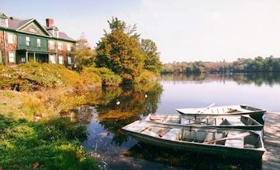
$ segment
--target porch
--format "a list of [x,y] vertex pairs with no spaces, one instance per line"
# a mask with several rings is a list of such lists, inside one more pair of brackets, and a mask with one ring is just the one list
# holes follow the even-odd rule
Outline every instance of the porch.
[[35,51],[23,49],[24,50],[17,50],[16,61],[17,64],[24,63],[32,62],[47,63],[51,62],[50,56],[55,56],[56,54],[56,52],[44,51]]

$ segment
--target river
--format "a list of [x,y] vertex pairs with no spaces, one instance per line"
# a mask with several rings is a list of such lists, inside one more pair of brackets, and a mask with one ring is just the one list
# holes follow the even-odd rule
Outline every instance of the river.
[[[226,75],[214,74],[206,75],[202,74],[198,75],[180,75],[162,75],[160,81],[155,85],[133,89],[114,89],[104,90],[99,100],[99,104],[79,108],[79,113],[76,119],[88,123],[88,138],[83,144],[88,153],[95,157],[99,157],[101,161],[100,166],[101,169],[203,169],[280,169],[280,114],[273,112],[280,112],[280,74],[230,74]],[[204,107],[213,103],[216,105],[224,105],[245,104],[265,109],[269,112],[265,117],[265,134],[264,139],[266,151],[262,160],[243,159],[203,154],[162,148],[141,143],[125,134],[120,128],[136,120],[142,119],[150,113],[169,114],[178,114],[175,109],[187,107]]]

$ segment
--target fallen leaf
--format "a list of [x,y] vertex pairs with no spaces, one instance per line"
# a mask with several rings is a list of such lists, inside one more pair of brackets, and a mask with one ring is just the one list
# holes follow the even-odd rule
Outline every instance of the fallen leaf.
[[40,163],[36,162],[32,165],[33,169],[35,169],[40,165],[38,164]]

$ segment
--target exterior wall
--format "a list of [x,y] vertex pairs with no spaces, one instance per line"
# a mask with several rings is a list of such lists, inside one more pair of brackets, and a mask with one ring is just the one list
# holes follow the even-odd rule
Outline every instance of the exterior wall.
[[[71,49],[72,49],[75,44],[76,43],[67,42],[59,40],[51,39],[49,39],[48,42],[48,51],[55,52],[56,52],[56,63],[59,64],[59,56],[63,56],[63,62],[65,66],[69,68],[73,68],[75,63],[75,59],[73,55],[71,54],[71,50],[69,52],[67,49],[67,44],[70,44],[71,45]],[[53,41],[54,43],[54,47],[52,50],[50,47],[50,41]],[[70,65],[68,62],[68,56],[72,58],[72,62]],[[62,45],[62,47],[60,51],[58,48],[58,44],[61,43]]]
[[[16,60],[17,41],[17,34],[13,32],[0,30],[0,48],[2,59],[2,63],[7,63],[5,64],[12,65],[16,63],[10,63],[9,60],[9,52],[14,52],[15,54],[15,62]],[[8,33],[12,34],[13,36],[13,44],[8,43]],[[5,62],[7,61],[8,63]]]
[[[18,49],[24,49],[38,51],[46,51],[48,50],[47,43],[47,38],[42,37],[38,36],[25,34],[19,33],[18,34]],[[28,47],[26,44],[26,37],[29,37],[30,39],[30,44]],[[39,48],[37,45],[37,39],[40,39],[41,43],[41,45]]]

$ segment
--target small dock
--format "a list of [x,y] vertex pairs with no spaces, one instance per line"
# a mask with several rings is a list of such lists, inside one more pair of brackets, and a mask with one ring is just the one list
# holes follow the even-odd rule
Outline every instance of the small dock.
[[262,169],[280,170],[280,154],[279,156],[280,151],[280,113],[266,113],[265,116],[264,136],[264,143],[266,150],[267,150],[263,156],[263,162]]

